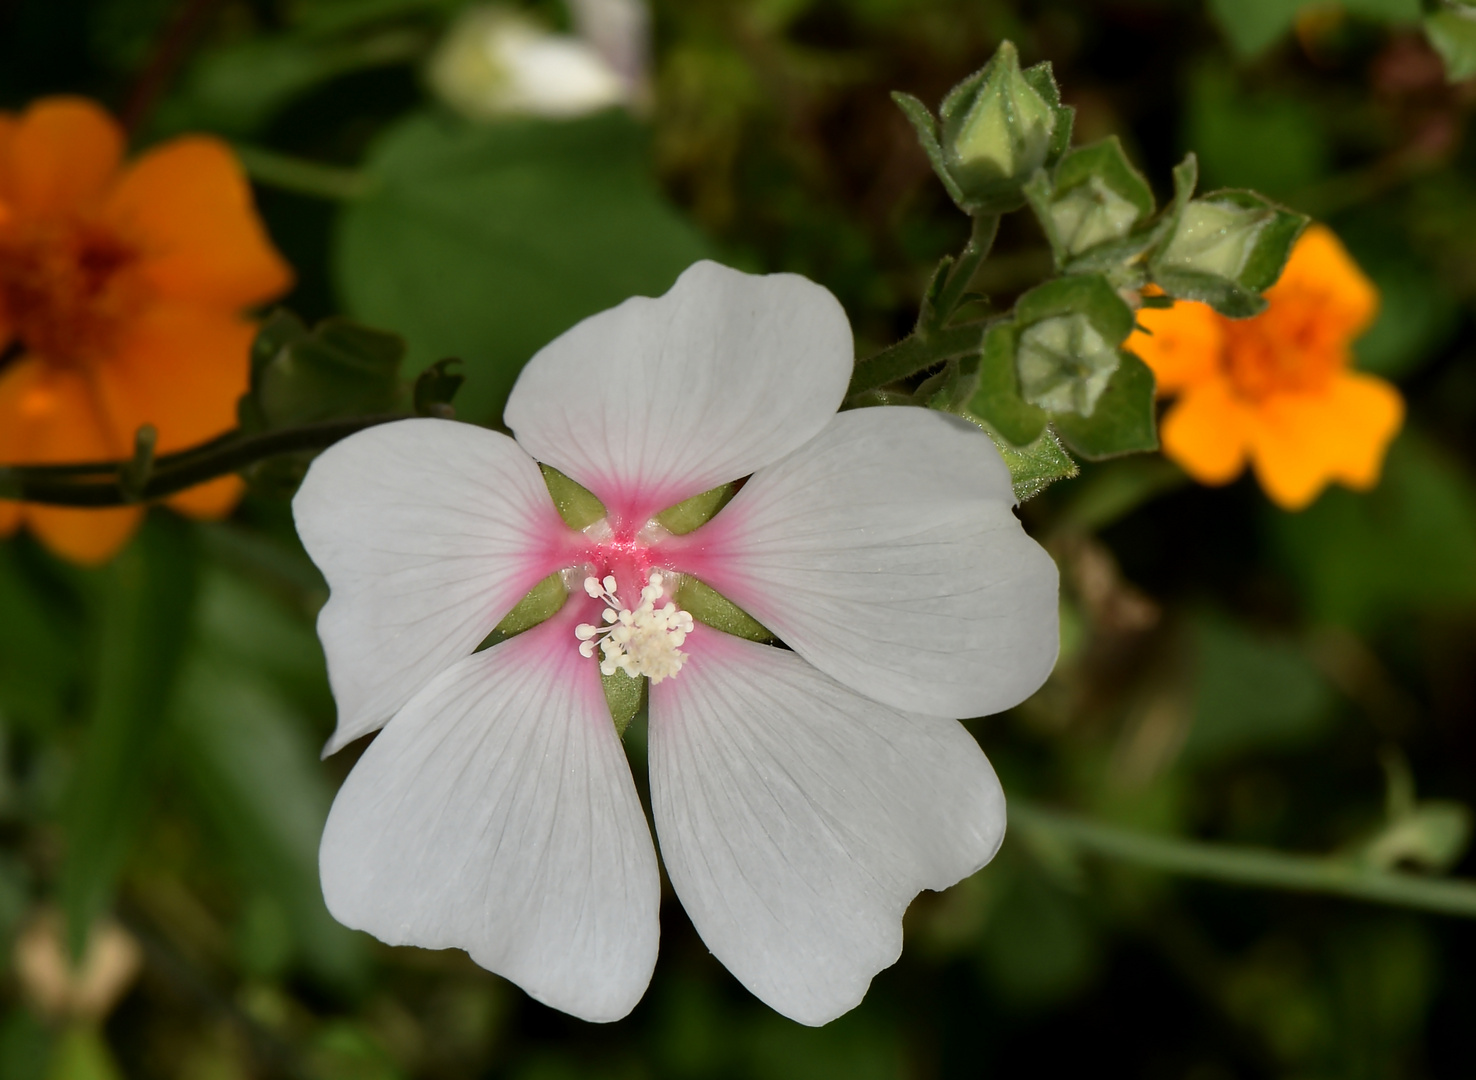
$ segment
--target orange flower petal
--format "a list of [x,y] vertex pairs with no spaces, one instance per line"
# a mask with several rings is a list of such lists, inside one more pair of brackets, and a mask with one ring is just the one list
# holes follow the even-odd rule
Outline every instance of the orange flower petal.
[[[4,452],[7,461],[36,464],[117,458],[120,447],[105,423],[87,381],[74,371],[46,366],[34,359],[23,359],[0,377],[0,428],[8,432]],[[21,504],[20,517],[45,545],[62,557],[91,566],[105,561],[123,546],[143,515],[143,508],[78,509]]]
[[229,515],[244,494],[246,485],[239,476],[228,475],[186,490],[165,500],[167,506],[176,511],[190,517],[207,520],[219,520]]
[[1371,323],[1377,312],[1379,299],[1377,289],[1362,271],[1333,231],[1324,225],[1314,223],[1298,239],[1280,279],[1264,294],[1271,307],[1266,314],[1274,317],[1279,307],[1314,317],[1321,334],[1345,347]]
[[107,562],[123,548],[142,520],[145,510],[141,505],[101,509],[79,509],[28,504],[26,510],[26,522],[31,531],[54,553],[73,562],[87,566],[97,566]]
[[16,214],[54,216],[83,210],[100,202],[121,161],[124,143],[121,129],[109,115],[87,99],[71,97],[51,97],[32,104],[20,117],[8,139],[9,147],[0,162],[0,196]]
[[[255,332],[253,324],[236,316],[187,305],[158,305],[139,320],[121,352],[98,369],[97,385],[115,428],[121,432],[133,432],[144,423],[153,424],[158,432],[158,453],[168,453],[204,442],[236,427],[236,405],[249,383],[249,348]],[[192,516],[218,518],[229,513],[245,489],[237,477],[225,477],[169,498],[168,505]]]
[[1211,378],[1217,371],[1224,337],[1217,316],[1208,305],[1196,302],[1181,301],[1166,309],[1143,308],[1137,312],[1137,322],[1144,329],[1135,329],[1126,342],[1126,347],[1140,357],[1154,372],[1159,395],[1175,393]]
[[1160,431],[1163,453],[1200,483],[1214,485],[1228,483],[1244,470],[1255,418],[1244,402],[1236,396],[1223,378],[1214,378],[1186,390],[1165,416]]
[[1370,376],[1348,373],[1338,375],[1322,393],[1281,394],[1262,403],[1252,451],[1256,473],[1268,495],[1284,509],[1299,510],[1310,504],[1328,483],[1336,479],[1363,490],[1376,483],[1387,447],[1403,420],[1403,401],[1392,385]]
[[154,425],[158,433],[157,452],[170,453],[213,438],[237,426],[236,404],[249,384],[249,349],[255,333],[254,324],[234,315],[188,305],[160,304],[140,315],[117,354],[96,369],[98,389],[116,429],[131,441],[133,431],[146,422]]
[[127,168],[108,201],[105,215],[117,229],[144,249],[144,274],[166,296],[238,309],[282,294],[291,285],[292,271],[271,244],[254,209],[250,186],[230,149],[221,140],[200,136],[177,138],[145,154]]

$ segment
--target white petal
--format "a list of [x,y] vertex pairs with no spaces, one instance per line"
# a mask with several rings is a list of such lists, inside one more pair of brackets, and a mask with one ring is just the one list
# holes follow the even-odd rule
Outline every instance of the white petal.
[[673,887],[706,945],[749,990],[779,1012],[804,1024],[820,1025],[858,1005],[874,975],[901,955],[901,916],[918,890],[945,888],[982,867],[996,852],[1005,826],[1004,796],[988,762],[968,732],[956,721],[902,714],[853,694],[788,651],[748,642],[699,627],[687,641],[690,658],[679,674],[651,688],[649,751],[652,803],[662,856]]
[[614,515],[636,523],[690,496],[745,475],[780,458],[815,435],[840,405],[853,367],[853,346],[846,315],[829,291],[797,275],[750,276],[706,261],[687,269],[668,293],[658,299],[635,298],[583,321],[541,350],[520,374],[503,416],[520,444],[537,459],[558,468],[597,494]]
[[433,419],[415,419],[370,428],[338,443],[316,458],[292,504],[298,534],[330,586],[331,596],[317,620],[338,710],[338,727],[325,752],[331,752],[381,725],[428,681],[456,660],[469,655],[509,610],[541,579],[559,567],[561,550],[574,535],[560,520],[536,464],[509,437],[474,426]]
[[820,435],[784,460],[755,474],[717,519],[674,544],[671,558],[753,615],[814,666],[868,697],[901,709],[951,717],[986,715],[1015,705],[1036,690],[1054,666],[1058,647],[1057,570],[1050,556],[1026,534],[1016,516],[1009,473],[987,435],[955,417],[917,408],[869,408],[838,414]]
[[357,763],[334,802],[323,836],[319,862],[325,899],[334,918],[392,944],[464,948],[476,962],[518,984],[537,1000],[587,1020],[606,1022],[626,1015],[642,995],[654,969],[658,940],[659,881],[653,846],[631,775],[602,693],[595,663],[578,656],[571,617],[563,612],[548,623],[460,662],[440,676],[389,722]]

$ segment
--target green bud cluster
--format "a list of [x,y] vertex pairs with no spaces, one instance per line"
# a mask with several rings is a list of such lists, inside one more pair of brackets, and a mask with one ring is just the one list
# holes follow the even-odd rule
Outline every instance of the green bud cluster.
[[[905,94],[892,95],[913,125],[934,170],[957,205],[974,219],[973,238],[958,259],[944,259],[931,280],[913,336],[858,369],[853,402],[895,400],[885,383],[945,361],[902,400],[957,412],[981,425],[1001,448],[1022,498],[1075,471],[1071,453],[1091,461],[1158,448],[1152,370],[1125,348],[1140,306],[1163,306],[1180,299],[1204,302],[1233,319],[1252,316],[1266,306],[1261,293],[1276,281],[1307,219],[1247,190],[1222,190],[1195,197],[1198,164],[1192,154],[1174,170],[1174,199],[1163,209],[1115,136],[1070,149],[1073,110],[1063,105],[1048,64],[1021,69],[1015,47],[1006,40],[984,67],[950,91],[935,117],[923,103]],[[974,272],[990,246],[1001,215],[1029,205],[1052,251],[1055,276],[1021,295],[1010,310],[964,326],[952,325]]]

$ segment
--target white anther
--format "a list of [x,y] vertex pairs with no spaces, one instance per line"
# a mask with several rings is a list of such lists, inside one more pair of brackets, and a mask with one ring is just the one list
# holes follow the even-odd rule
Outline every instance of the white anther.
[[654,684],[678,673],[687,658],[679,649],[694,626],[692,616],[669,601],[658,610],[655,605],[665,596],[663,575],[652,571],[641,593],[641,603],[633,610],[622,607],[615,593],[617,582],[612,574],[600,581],[592,576],[585,579],[585,590],[592,598],[604,600],[608,606],[602,613],[604,625],[580,624],[575,631],[581,654],[592,658],[597,645],[601,655],[601,673],[609,677],[618,670],[633,678],[647,675]]

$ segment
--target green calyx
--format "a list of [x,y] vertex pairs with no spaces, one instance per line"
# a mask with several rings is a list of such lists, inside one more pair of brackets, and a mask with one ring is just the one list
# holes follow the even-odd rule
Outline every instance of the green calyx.
[[1245,318],[1257,314],[1267,306],[1261,294],[1279,278],[1294,243],[1310,219],[1247,190],[1221,190],[1196,199],[1191,197],[1197,181],[1197,161],[1191,153],[1174,171],[1175,201],[1157,230],[1154,248],[1147,257],[1148,276],[1171,297],[1205,302],[1230,318]]
[[892,95],[914,127],[934,169],[957,204],[969,214],[995,214],[1017,209],[1026,202],[1023,186],[1038,169],[1053,164],[1068,147],[1074,112],[1062,103],[1048,62],[1022,71],[1014,44],[1005,40],[985,67],[955,87],[943,101],[937,118],[917,99],[905,94]]
[[1018,338],[1015,359],[1021,394],[1025,401],[1051,412],[1069,412],[1090,417],[1109,380],[1119,365],[1119,351],[1105,340],[1085,315],[1077,313],[1048,318],[1024,330]]

